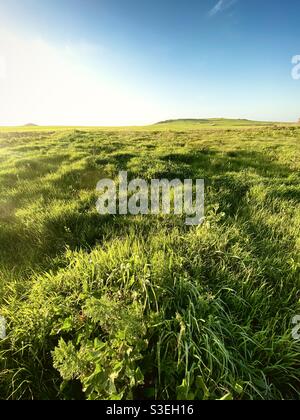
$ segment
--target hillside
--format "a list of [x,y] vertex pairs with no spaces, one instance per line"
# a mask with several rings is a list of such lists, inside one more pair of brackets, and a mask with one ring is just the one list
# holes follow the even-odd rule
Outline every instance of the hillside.
[[255,121],[244,119],[237,119],[215,118],[208,119],[172,119],[158,122],[154,125],[159,126],[202,126],[200,127],[207,126],[209,127],[214,126],[228,126],[232,127],[233,126],[267,126],[277,124],[273,122]]

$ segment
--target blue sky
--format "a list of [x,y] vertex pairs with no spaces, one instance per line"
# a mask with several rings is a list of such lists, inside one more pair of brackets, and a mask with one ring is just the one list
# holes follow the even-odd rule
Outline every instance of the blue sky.
[[0,0],[0,124],[22,124],[30,121],[40,124],[105,125],[122,125],[145,124],[169,118],[192,117],[225,117],[283,121],[293,121],[300,117],[300,81],[292,78],[292,57],[300,54],[300,0],[294,0],[179,0]]

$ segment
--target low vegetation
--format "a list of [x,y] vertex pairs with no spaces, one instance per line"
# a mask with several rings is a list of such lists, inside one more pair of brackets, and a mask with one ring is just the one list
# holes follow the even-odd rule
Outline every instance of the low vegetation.
[[[300,313],[300,170],[300,126],[250,123],[236,124],[221,120],[202,124],[187,121],[164,123],[147,128],[107,129],[30,127],[0,130],[0,314],[7,319],[7,337],[0,342],[0,399],[298,399],[300,395],[300,343],[292,338],[292,318]],[[200,227],[187,227],[182,216],[100,216],[96,210],[96,184],[99,179],[117,177],[120,170],[127,170],[131,177],[156,178],[204,178],[206,186],[206,220]]]

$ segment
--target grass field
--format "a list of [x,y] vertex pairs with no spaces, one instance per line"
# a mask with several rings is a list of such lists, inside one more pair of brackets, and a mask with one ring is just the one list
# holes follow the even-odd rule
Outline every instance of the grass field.
[[[300,343],[292,338],[292,318],[300,313],[300,126],[214,119],[200,122],[185,120],[154,125],[150,127],[108,128],[29,127],[0,129],[0,314],[7,319],[7,337],[0,342],[0,398],[7,399],[261,399],[300,399]],[[120,170],[127,170],[132,178],[206,179],[206,222],[198,227],[187,227],[182,216],[100,216],[96,210],[96,184],[102,178],[115,178]]]

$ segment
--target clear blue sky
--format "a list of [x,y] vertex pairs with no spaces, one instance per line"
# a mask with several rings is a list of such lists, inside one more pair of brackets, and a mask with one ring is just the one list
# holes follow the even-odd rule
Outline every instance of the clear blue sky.
[[29,121],[47,124],[90,124],[97,125],[149,123],[168,118],[187,117],[232,117],[263,120],[292,121],[300,117],[300,80],[296,81],[291,76],[293,56],[300,55],[300,0],[292,0],[136,0],[0,0],[0,73],[2,61],[2,76],[0,80],[0,123],[24,123]]

